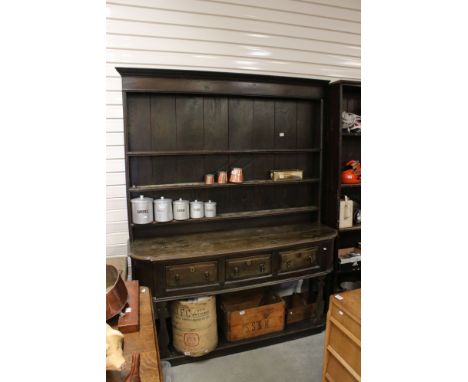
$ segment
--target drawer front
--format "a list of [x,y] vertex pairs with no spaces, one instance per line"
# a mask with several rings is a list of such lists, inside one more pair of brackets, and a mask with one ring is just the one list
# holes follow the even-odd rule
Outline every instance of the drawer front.
[[361,375],[361,358],[360,360],[361,351],[360,346],[353,341],[350,337],[339,328],[330,321],[329,341],[329,345],[336,353],[340,355],[343,360],[354,370],[356,374]]
[[332,303],[330,306],[331,312],[331,316],[334,318],[354,335],[356,338],[361,339],[361,328],[360,324],[351,318],[348,314]]
[[325,372],[326,381],[341,382],[355,382],[357,381],[349,371],[330,353],[328,355],[328,363],[327,368]]
[[218,283],[218,277],[217,262],[213,262],[207,262],[184,264],[182,265],[166,266],[166,288],[177,288],[198,285]]
[[320,250],[320,246],[307,246],[309,247],[300,248],[292,250],[283,251],[279,252],[281,264],[280,267],[280,273],[317,268],[320,269],[319,256]]
[[260,255],[256,256],[246,257],[235,259],[230,259],[226,260],[226,280],[238,280],[250,278],[255,277],[271,275],[271,255]]

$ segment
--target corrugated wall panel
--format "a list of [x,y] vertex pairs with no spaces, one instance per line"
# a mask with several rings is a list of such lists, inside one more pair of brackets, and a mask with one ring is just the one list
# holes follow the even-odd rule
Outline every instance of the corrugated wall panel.
[[224,0],[115,0],[107,3],[107,29],[106,102],[107,119],[106,124],[107,192],[107,256],[126,256],[128,238],[126,205],[122,94],[120,77],[114,67],[165,68],[237,72],[328,79],[360,79],[360,0],[350,0]]

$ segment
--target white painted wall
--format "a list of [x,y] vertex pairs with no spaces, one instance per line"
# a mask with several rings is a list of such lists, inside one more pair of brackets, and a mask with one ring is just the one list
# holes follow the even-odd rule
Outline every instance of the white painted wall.
[[107,256],[126,256],[128,235],[126,217],[123,133],[123,115],[121,95],[121,79],[114,67],[164,68],[238,72],[326,79],[360,79],[360,0],[170,0],[115,0],[107,2],[107,99],[107,124]]

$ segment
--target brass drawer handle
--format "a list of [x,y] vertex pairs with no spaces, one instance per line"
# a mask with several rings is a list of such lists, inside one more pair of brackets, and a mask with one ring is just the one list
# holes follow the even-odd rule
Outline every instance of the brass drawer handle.
[[259,269],[260,273],[264,273],[265,269],[265,266],[262,262],[259,266]]
[[309,255],[308,258],[309,262],[312,264],[314,259],[315,258],[311,255]]
[[251,266],[252,262],[251,260],[247,260],[246,263],[247,266]]

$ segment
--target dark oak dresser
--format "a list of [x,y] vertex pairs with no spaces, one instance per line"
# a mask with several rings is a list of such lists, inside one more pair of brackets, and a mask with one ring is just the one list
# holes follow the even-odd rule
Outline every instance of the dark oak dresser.
[[[337,231],[321,224],[322,165],[322,144],[325,96],[328,82],[318,80],[207,72],[117,68],[122,77],[124,115],[126,176],[132,276],[151,289],[156,313],[161,358],[176,364],[197,360],[175,351],[172,346],[172,332],[169,305],[171,301],[206,295],[216,295],[256,288],[272,288],[302,279],[308,300],[318,309],[313,318],[286,325],[283,331],[234,342],[225,341],[220,330],[217,348],[202,359],[258,347],[319,332],[325,328],[325,315],[333,264],[334,242]],[[216,217],[133,225],[130,200],[140,195],[156,198],[214,201],[218,204]],[[202,179],[205,174],[231,170],[235,167],[242,167],[245,181],[241,183],[205,184]],[[268,176],[271,169],[303,169],[303,180],[272,181]]]

